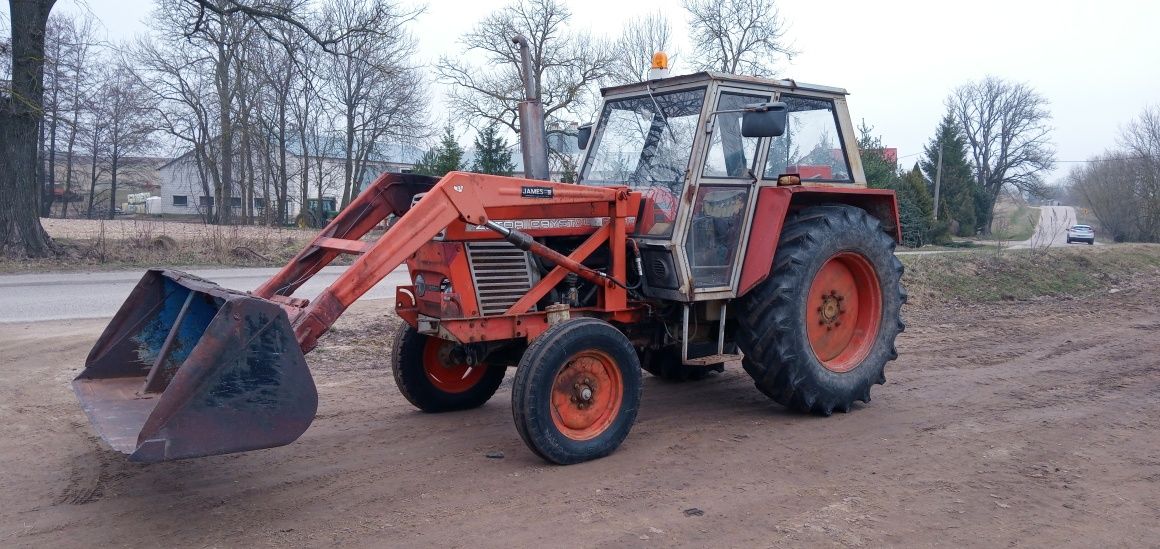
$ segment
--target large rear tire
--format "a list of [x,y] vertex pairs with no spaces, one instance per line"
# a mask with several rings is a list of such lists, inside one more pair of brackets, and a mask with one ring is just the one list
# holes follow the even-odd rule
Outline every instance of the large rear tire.
[[637,354],[631,343],[619,330],[602,320],[591,318],[576,318],[552,326],[531,343],[522,357],[513,382],[512,409],[515,426],[527,446],[541,458],[557,464],[572,464],[599,458],[612,453],[626,438],[635,420],[641,397],[642,377]]
[[740,300],[738,343],[745,355],[742,365],[765,395],[793,409],[829,415],[835,410],[848,411],[855,400],[869,402],[871,385],[885,383],[884,368],[887,362],[896,358],[895,338],[905,327],[899,312],[907,297],[900,283],[904,267],[894,255],[895,242],[865,210],[845,205],[823,205],[800,210],[787,219],[774,259],[773,273]]
[[405,325],[395,336],[393,372],[398,389],[411,404],[425,412],[435,413],[476,408],[487,402],[494,394],[503,380],[506,368],[500,365],[456,363],[452,351],[456,343],[418,333],[413,327]]

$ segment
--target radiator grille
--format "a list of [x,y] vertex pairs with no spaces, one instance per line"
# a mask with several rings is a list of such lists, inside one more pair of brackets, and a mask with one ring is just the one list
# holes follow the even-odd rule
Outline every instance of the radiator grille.
[[468,258],[482,314],[487,315],[502,314],[529,291],[533,284],[538,281],[526,252],[522,251],[507,242],[477,242],[467,243]]

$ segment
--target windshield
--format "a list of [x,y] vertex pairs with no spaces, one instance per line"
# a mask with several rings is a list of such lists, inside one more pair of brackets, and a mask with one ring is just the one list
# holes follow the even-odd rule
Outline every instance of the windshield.
[[610,101],[604,105],[581,178],[582,183],[592,185],[625,185],[642,191],[667,192],[679,197],[689,162],[697,125],[705,94],[704,88]]

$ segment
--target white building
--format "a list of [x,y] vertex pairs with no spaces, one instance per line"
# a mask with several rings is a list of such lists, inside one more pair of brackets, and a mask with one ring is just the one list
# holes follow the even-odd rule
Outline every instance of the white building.
[[[208,173],[200,173],[192,150],[159,167],[160,198],[159,213],[166,215],[203,215],[214,205],[213,184]],[[301,198],[302,170],[305,164],[308,169],[308,198],[317,199],[321,193],[323,199],[341,199],[345,161],[342,157],[341,148],[334,146],[330,147],[331,153],[323,156],[310,156],[307,163],[301,153],[301,148],[292,143],[289,148],[287,175],[288,179],[287,222],[291,222],[302,211]],[[384,172],[402,173],[411,170],[422,156],[423,150],[409,145],[389,144],[381,147],[368,163],[360,180],[360,190]],[[255,182],[252,210],[255,215],[261,215],[267,205],[275,200],[274,187]],[[234,216],[241,216],[244,212],[240,184],[236,183],[230,198]],[[269,201],[265,195],[267,187],[270,193]],[[338,140],[327,140],[333,145]]]

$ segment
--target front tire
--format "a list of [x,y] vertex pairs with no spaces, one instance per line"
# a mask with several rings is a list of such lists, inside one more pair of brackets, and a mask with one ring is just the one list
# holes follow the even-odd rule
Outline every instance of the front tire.
[[635,420],[641,397],[642,377],[638,359],[632,344],[618,329],[599,319],[581,317],[553,325],[531,343],[522,357],[513,382],[512,409],[515,426],[527,446],[540,457],[555,464],[572,464],[599,458],[612,453],[626,438]]
[[742,364],[760,390],[775,401],[794,409],[828,415],[835,410],[848,411],[855,400],[869,402],[871,385],[885,383],[884,364],[898,357],[894,340],[904,328],[899,311],[907,296],[900,283],[903,267],[893,253],[895,242],[866,211],[847,205],[824,205],[799,210],[788,219],[777,248],[770,277],[741,298],[738,343],[745,355]]
[[395,336],[393,372],[399,392],[413,405],[424,412],[435,413],[470,409],[480,407],[492,397],[502,382],[507,369],[500,365],[477,364],[473,366],[454,360],[452,351],[456,343],[418,333],[413,327],[405,325]]

